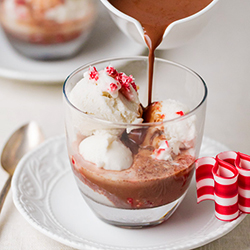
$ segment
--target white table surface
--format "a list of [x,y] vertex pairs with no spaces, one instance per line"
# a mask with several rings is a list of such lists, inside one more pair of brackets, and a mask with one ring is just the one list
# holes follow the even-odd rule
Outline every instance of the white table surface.
[[[250,0],[220,0],[217,16],[204,28],[203,32],[190,43],[178,49],[157,52],[157,55],[183,64],[195,70],[205,79],[209,90],[205,135],[222,143],[232,149],[243,153],[250,154],[250,29]],[[2,149],[5,142],[13,131],[23,124],[31,120],[37,121],[41,126],[47,138],[64,133],[62,102],[62,84],[47,85],[21,82],[0,78],[0,112],[1,116],[0,129],[0,149]],[[73,248],[62,245],[38,232],[25,221],[14,206],[10,191],[0,217],[0,250],[48,249],[61,250],[69,250]],[[221,238],[197,249],[209,250],[222,249],[235,250],[250,250],[250,217],[248,216],[234,230]],[[0,189],[7,178],[6,173],[0,168]]]

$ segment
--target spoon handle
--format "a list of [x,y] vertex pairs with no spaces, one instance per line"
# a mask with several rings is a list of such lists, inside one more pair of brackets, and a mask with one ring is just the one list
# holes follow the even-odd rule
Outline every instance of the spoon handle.
[[5,184],[0,194],[0,214],[6,197],[10,188],[11,185],[12,175],[9,175],[9,177],[5,183]]

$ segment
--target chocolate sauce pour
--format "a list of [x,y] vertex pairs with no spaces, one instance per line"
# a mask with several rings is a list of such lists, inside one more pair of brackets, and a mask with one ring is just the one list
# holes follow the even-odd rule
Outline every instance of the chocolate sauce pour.
[[168,26],[173,22],[178,20],[192,15],[198,12],[203,9],[213,1],[211,0],[109,0],[110,3],[116,8],[122,12],[134,18],[139,21],[144,31],[144,38],[149,50],[148,61],[149,59],[148,80],[148,106],[152,101],[152,92],[154,64],[155,55],[154,54],[156,49],[161,42],[165,31]]

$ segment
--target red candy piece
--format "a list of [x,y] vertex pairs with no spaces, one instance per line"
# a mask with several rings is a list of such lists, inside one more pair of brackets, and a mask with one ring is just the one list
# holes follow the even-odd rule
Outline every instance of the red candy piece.
[[110,85],[110,89],[112,92],[116,90],[118,87],[115,83],[111,83]]
[[160,154],[165,151],[167,147],[168,149],[169,147],[169,145],[167,140],[165,140],[166,148],[159,147],[161,148],[159,148],[154,150],[154,154],[156,155],[156,159],[160,157],[158,156],[162,155]]
[[175,113],[178,115],[183,116],[184,114],[184,112],[183,111],[179,111]]
[[128,76],[124,73],[118,73],[117,78],[116,76],[117,81],[121,84],[122,88],[123,88],[127,91],[130,91],[130,83],[131,85],[137,92],[137,88],[135,84],[134,79],[132,76],[133,75]]
[[127,202],[132,206],[133,206],[133,198],[127,198]]
[[89,69],[89,73],[88,71],[89,75],[89,79],[92,80],[92,79],[96,81],[99,79],[99,74],[96,68],[97,67],[91,67],[90,65]]
[[108,66],[107,68],[106,66],[106,71],[108,75],[114,78],[117,77],[118,73],[116,69],[114,67],[110,66]]

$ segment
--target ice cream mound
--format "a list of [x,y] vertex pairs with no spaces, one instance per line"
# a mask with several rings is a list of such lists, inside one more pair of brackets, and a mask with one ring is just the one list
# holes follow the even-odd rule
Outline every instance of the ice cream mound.
[[124,73],[120,73],[111,66],[110,66],[98,72],[95,67],[90,67],[88,71],[84,73],[83,77],[76,85],[71,92],[69,98],[73,105],[85,113],[108,121],[122,123],[138,123],[142,122],[142,110],[139,99],[136,85],[132,76],[128,76]]
[[[182,103],[175,100],[168,99],[163,101],[156,102],[152,104],[146,108],[143,114],[144,120],[146,122],[163,122],[162,130],[164,131],[161,136],[161,140],[158,140],[157,145],[153,145],[157,148],[154,152],[155,157],[161,159],[168,159],[171,153],[178,155],[181,149],[193,148],[194,144],[194,139],[196,134],[195,123],[196,118],[194,115],[181,120],[176,120],[176,118],[182,117],[190,111],[187,106]],[[169,121],[165,123],[164,121]]]

